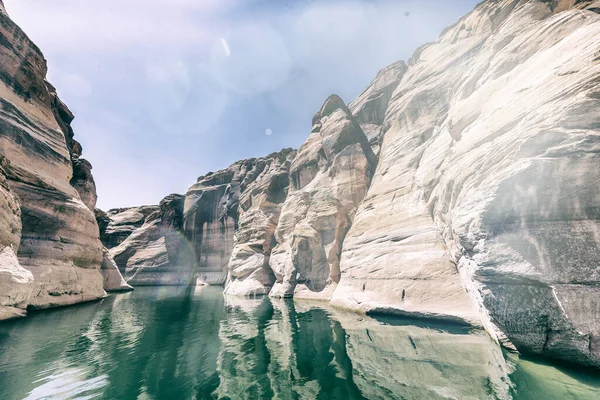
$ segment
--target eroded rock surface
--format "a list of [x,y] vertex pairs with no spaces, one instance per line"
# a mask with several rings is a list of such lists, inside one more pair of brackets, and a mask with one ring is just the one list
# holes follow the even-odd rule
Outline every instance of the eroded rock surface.
[[269,294],[274,297],[309,297],[328,298],[340,278],[339,261],[343,241],[354,215],[370,184],[370,178],[377,161],[366,136],[341,98],[332,94],[313,119],[313,129],[308,139],[299,150],[290,167],[290,192],[283,206],[279,223],[275,235],[277,245],[271,254],[270,265],[276,277],[276,282]]
[[[245,278],[249,275],[255,275],[251,278],[268,283],[269,278],[261,275],[269,271],[258,272],[258,266],[261,262],[247,252],[255,253],[258,258],[270,248],[268,225],[277,219],[279,203],[284,200],[286,184],[283,177],[287,157],[292,149],[285,149],[278,153],[274,153],[264,158],[243,160],[235,163],[226,169],[200,177],[197,182],[189,188],[186,194],[184,231],[186,237],[194,248],[199,281],[208,284],[225,284],[228,274],[228,267],[234,246],[234,236],[240,221],[240,211],[244,214],[248,209],[255,208],[254,221],[247,221],[253,215],[247,214],[243,223],[239,245],[233,258],[232,270],[234,279]],[[239,288],[242,291],[250,293],[252,289]],[[240,282],[236,282],[231,290],[235,290]],[[261,234],[263,249],[259,249],[261,238]],[[271,211],[269,203],[273,203],[274,207]],[[239,202],[244,202],[241,211]],[[267,226],[253,227],[254,224]],[[259,236],[253,238],[254,232]],[[253,245],[255,249],[248,249]]]
[[594,2],[484,1],[474,11],[442,34],[438,41],[423,47],[412,57],[407,71],[391,98],[383,127],[384,135],[379,164],[368,193],[345,240],[341,264],[342,279],[334,295],[333,303],[358,310],[474,319],[473,309],[465,297],[464,284],[487,329],[500,340],[508,339],[522,352],[531,352],[585,365],[600,366],[600,315],[598,278],[600,261],[600,196],[597,185],[600,161],[600,15],[592,11]]
[[400,61],[387,67],[380,71],[372,82],[359,96],[348,105],[348,107],[361,127],[368,139],[373,151],[377,154],[379,153],[382,137],[382,127],[391,96],[397,87],[408,67],[404,61]]
[[[160,203],[157,210],[148,216],[142,226],[135,230],[120,244],[109,251],[111,255],[129,285],[187,285],[195,282],[195,269],[193,252],[182,233],[183,225],[183,211],[184,195],[172,194],[163,199]],[[123,211],[129,216],[133,215],[132,220],[143,214],[138,210]],[[123,213],[119,213],[123,217]]]
[[237,199],[238,227],[234,239],[234,245],[228,265],[229,273],[225,293],[233,295],[251,296],[268,294],[276,278],[269,265],[270,255],[275,242],[275,230],[277,226],[283,203],[286,198],[289,184],[289,165],[297,152],[287,149],[264,158],[257,159],[255,165],[246,175],[240,186],[241,193]]
[[[600,19],[598,1],[487,0],[456,24],[446,29],[437,41],[419,48],[407,65],[399,62],[381,71],[368,88],[348,106],[337,96],[330,96],[313,120],[312,133],[295,156],[269,162],[265,159],[243,160],[224,170],[201,177],[186,193],[182,230],[190,246],[197,278],[203,283],[223,283],[229,274],[227,289],[231,294],[330,299],[334,305],[365,313],[387,313],[484,326],[493,338],[517,349],[590,366],[600,366],[600,308],[598,292],[600,256],[599,196],[600,112]],[[125,241],[142,237],[139,260],[151,260],[167,254],[160,236],[150,234],[151,217]],[[411,385],[409,376],[402,382],[387,382],[384,386]]]
[[126,282],[117,266],[108,249],[104,248],[103,251],[103,256],[101,268],[101,273],[104,279],[103,285],[106,292],[119,292],[130,291],[134,288]]
[[237,203],[227,205],[227,197],[239,195],[232,193],[231,184],[235,174],[247,170],[243,162],[239,162],[225,170],[219,171],[199,178],[197,183],[187,190],[184,211],[185,217],[184,228],[185,236],[193,245],[201,281],[207,284],[224,284],[227,276],[227,268],[233,245],[235,230],[237,226],[237,209],[228,214],[228,207],[237,208]]
[[[0,320],[23,316],[33,289],[33,275],[19,264],[16,254],[20,243],[21,223],[21,212],[18,200],[10,190],[3,168],[0,167]],[[0,158],[0,162],[5,161]]]
[[98,223],[100,231],[100,238],[103,244],[109,249],[117,246],[130,236],[136,229],[140,228],[151,214],[159,210],[159,206],[142,206],[126,208],[112,209],[106,212],[95,208],[96,219]]
[[0,153],[2,157],[3,179],[0,203],[3,207],[2,240],[1,246],[3,272],[0,285],[10,287],[0,301],[3,306],[18,302],[19,307],[43,308],[102,298],[105,294],[99,270],[102,258],[102,246],[98,237],[98,228],[91,210],[95,202],[94,186],[90,171],[92,165],[79,158],[82,149],[73,138],[73,132],[70,126],[73,116],[56,94],[55,90],[45,79],[47,67],[42,53],[0,7]]
[[[46,64],[40,51],[6,15],[0,1],[0,226],[0,319],[23,315],[25,307],[41,308],[100,298],[106,288],[126,288],[115,267],[131,285],[226,283],[226,293],[237,295],[331,299],[331,304],[363,313],[384,313],[484,326],[494,339],[520,350],[587,366],[600,367],[600,132],[600,1],[551,0],[489,0],[443,32],[436,42],[420,47],[408,63],[398,62],[382,70],[362,94],[348,105],[332,94],[314,117],[312,132],[297,153],[289,149],[261,158],[240,161],[223,170],[203,176],[183,196],[170,195],[158,205],[92,213],[97,198],[90,164],[81,157],[82,149],[72,134],[72,114],[45,80]],[[458,387],[447,393],[423,392],[415,377],[408,374],[378,382],[379,389],[423,396],[469,396]],[[349,352],[364,352],[356,359],[365,360],[378,351],[376,335],[386,336],[385,329],[370,330],[348,339]],[[404,354],[416,345],[414,335],[422,336],[423,352],[436,356],[436,334],[408,330],[397,344]],[[353,364],[356,384],[369,391],[360,374],[372,376],[370,364]],[[232,337],[231,354],[237,349],[238,326],[223,327],[223,335]],[[220,367],[236,375],[237,358],[222,359]],[[461,370],[461,360],[438,361],[450,370]],[[226,394],[246,382],[232,382],[230,389],[223,384],[219,390]],[[258,336],[250,331],[247,339],[270,337],[262,325]],[[487,362],[488,354],[467,368],[478,368]],[[280,390],[295,390],[293,383],[283,382]],[[436,371],[423,366],[423,374],[435,377]],[[493,380],[494,390],[503,391],[501,382]],[[98,224],[101,237],[109,252],[98,241]]]

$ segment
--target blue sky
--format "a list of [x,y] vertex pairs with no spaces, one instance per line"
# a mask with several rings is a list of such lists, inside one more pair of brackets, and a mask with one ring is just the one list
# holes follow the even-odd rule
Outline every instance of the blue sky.
[[85,157],[92,163],[99,196],[98,205],[102,209],[156,203],[170,193],[183,193],[201,175],[227,166],[239,159],[261,156],[285,147],[299,147],[309,135],[312,117],[329,94],[337,93],[348,103],[363,90],[380,69],[400,59],[407,60],[418,46],[436,38],[442,29],[470,11],[479,0],[351,0],[347,1],[199,0],[4,0],[9,14],[44,52],[49,64],[49,79],[76,116],[73,125],[76,139],[82,143]]

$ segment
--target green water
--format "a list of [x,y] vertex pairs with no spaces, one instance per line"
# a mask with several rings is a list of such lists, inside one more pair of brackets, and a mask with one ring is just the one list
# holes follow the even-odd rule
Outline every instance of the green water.
[[25,319],[0,323],[0,399],[204,399],[221,398],[228,399],[425,399],[444,398],[467,399],[494,398],[539,399],[600,399],[600,377],[515,358],[507,360],[484,334],[446,326],[435,326],[395,319],[378,320],[329,308],[319,303],[224,298],[219,290],[207,288],[138,288],[135,292],[111,296],[100,302],[36,313]]

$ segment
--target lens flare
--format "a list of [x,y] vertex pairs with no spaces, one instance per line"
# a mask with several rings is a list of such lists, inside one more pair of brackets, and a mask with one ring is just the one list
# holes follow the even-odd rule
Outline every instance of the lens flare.
[[222,46],[226,57],[230,57],[231,53],[229,45],[225,39],[221,37],[219,40]]

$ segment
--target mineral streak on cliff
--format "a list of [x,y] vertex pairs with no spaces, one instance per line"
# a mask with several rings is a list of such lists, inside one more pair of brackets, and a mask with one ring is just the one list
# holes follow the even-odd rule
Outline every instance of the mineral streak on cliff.
[[[270,275],[270,271],[259,268],[262,261],[257,259],[269,253],[271,242],[270,226],[277,223],[279,205],[285,198],[287,191],[287,167],[292,149],[285,149],[280,152],[261,158],[240,161],[223,170],[200,177],[197,183],[191,186],[186,195],[184,209],[184,234],[193,246],[196,257],[199,282],[211,284],[221,284],[226,282],[231,256],[233,259],[231,269],[235,270],[234,264],[246,259],[249,265],[246,272],[239,270],[233,272],[232,278],[244,278],[248,275]],[[252,278],[264,282],[265,286],[270,286],[268,276],[256,276]],[[240,228],[236,250],[232,257],[235,243],[234,233]]]

